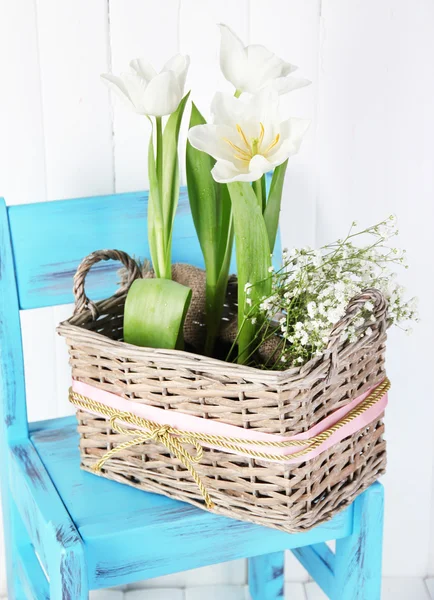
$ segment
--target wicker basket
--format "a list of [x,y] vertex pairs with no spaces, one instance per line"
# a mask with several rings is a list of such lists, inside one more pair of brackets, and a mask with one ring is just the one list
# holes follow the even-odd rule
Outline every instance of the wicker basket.
[[[221,361],[181,351],[136,347],[122,342],[123,311],[126,293],[133,280],[141,276],[136,263],[127,254],[117,251],[102,251],[90,255],[79,267],[74,282],[76,305],[74,316],[59,325],[58,331],[68,342],[73,379],[129,399],[133,403],[141,403],[262,432],[290,436],[306,431],[326,417],[384,379],[384,357],[386,334],[386,302],[377,290],[367,290],[349,304],[346,316],[334,328],[327,350],[304,366],[283,371],[268,371]],[[214,502],[214,512],[291,532],[303,531],[327,520],[350,503],[385,471],[386,450],[383,438],[384,427],[381,415],[371,423],[314,458],[297,464],[275,463],[205,447],[195,470]],[[116,452],[104,464],[100,474],[107,478],[204,507],[203,496],[184,463],[159,442],[151,440]],[[126,441],[129,437],[112,429],[109,420],[79,409],[77,413],[82,468],[89,470],[111,449]],[[110,298],[94,304],[85,296],[84,283],[87,272],[96,261],[109,259],[121,260],[128,271],[127,282]],[[376,320],[372,325],[373,333],[351,344],[341,342],[341,332],[347,322],[367,299],[374,303]]]

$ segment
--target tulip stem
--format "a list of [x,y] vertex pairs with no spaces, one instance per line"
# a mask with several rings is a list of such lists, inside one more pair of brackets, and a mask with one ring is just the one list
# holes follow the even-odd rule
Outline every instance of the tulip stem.
[[163,177],[163,138],[162,117],[156,117],[156,162],[158,182],[160,187],[160,194],[161,192]]
[[263,210],[263,200],[264,202],[263,195],[262,182],[260,178],[252,183],[252,186],[258,201],[258,204],[261,209],[262,212]]

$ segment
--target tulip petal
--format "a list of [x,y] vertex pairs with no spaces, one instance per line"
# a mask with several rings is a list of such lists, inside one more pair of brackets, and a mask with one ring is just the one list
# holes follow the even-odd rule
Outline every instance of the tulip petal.
[[130,61],[130,66],[135,72],[138,75],[147,81],[151,81],[157,74],[157,73],[151,64],[146,61],[146,59],[138,58]]
[[110,90],[114,91],[123,102],[127,104],[130,109],[135,110],[135,106],[131,99],[128,89],[126,85],[121,77],[112,75],[113,74],[101,74],[101,77],[104,82],[109,88]]
[[246,92],[254,93],[273,81],[282,75],[282,70],[285,63],[278,57],[264,46],[258,45],[251,45],[246,48],[248,59],[248,84],[245,88]]
[[273,86],[277,91],[279,95],[285,94],[297,89],[310,85],[311,81],[307,79],[303,78],[299,78],[291,76],[286,77],[282,77],[278,78],[274,81]]
[[188,133],[188,138],[191,145],[198,150],[205,152],[217,160],[220,159],[233,162],[234,151],[231,147],[225,140],[232,132],[230,128],[217,125],[207,124],[193,126]]
[[282,123],[280,128],[282,143],[276,148],[275,152],[270,153],[268,157],[274,166],[280,165],[289,157],[297,154],[302,143],[303,137],[310,125],[310,121],[306,119],[291,118]]
[[283,139],[297,140],[302,138],[306,132],[310,125],[310,120],[306,119],[292,117],[282,122],[280,126],[281,134]]
[[229,183],[235,181],[251,181],[250,177],[250,173],[247,172],[241,173],[239,169],[231,162],[224,160],[217,160],[211,172],[214,179],[219,183]]
[[151,80],[147,86],[144,101],[145,111],[147,115],[160,116],[164,116],[175,112],[182,98],[182,91],[176,78],[172,71],[167,71],[159,74]]
[[175,75],[178,79],[179,84],[183,92],[185,84],[186,78],[190,63],[190,57],[187,55],[177,54],[167,61],[163,67],[162,72],[169,71],[173,71]]
[[220,92],[216,92],[211,104],[211,112],[213,116],[213,122],[216,124],[234,125],[242,119],[246,109],[246,104],[241,100],[236,98],[232,95]]
[[147,114],[145,105],[144,101],[147,87],[147,81],[135,73],[122,73],[121,77],[128,91],[129,96],[134,106],[134,110],[139,114]]
[[279,122],[279,99],[277,91],[270,87],[268,87],[261,90],[250,98],[250,100],[246,106],[244,112],[244,119],[247,120],[251,119],[257,122],[262,122],[265,128],[267,134],[271,134],[272,124],[275,124]]
[[244,91],[245,79],[245,75],[247,67],[247,57],[243,42],[226,24],[220,24],[221,39],[220,52],[220,65],[223,75],[229,82],[233,84],[236,89]]
[[273,169],[273,164],[265,157],[259,154],[253,157],[250,161],[249,166],[249,170],[251,174],[255,176],[252,180],[253,181],[260,178],[264,174],[268,172]]
[[282,69],[281,76],[284,77],[292,73],[298,69],[298,66],[292,64],[284,61],[282,61]]
[[271,170],[272,166],[266,158],[260,155],[256,155],[246,167],[241,166],[225,160],[218,160],[215,165],[212,171],[213,178],[220,183],[228,183],[236,181],[252,182],[261,178],[264,173]]

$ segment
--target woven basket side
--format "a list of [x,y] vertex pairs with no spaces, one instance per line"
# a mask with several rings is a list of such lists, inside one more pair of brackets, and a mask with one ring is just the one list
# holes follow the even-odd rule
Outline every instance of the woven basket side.
[[[293,435],[307,430],[335,410],[380,382],[384,377],[384,354],[386,334],[386,306],[383,297],[375,290],[368,290],[350,303],[346,316],[335,326],[327,350],[301,368],[293,368],[283,372],[268,371],[221,361],[199,355],[171,350],[142,348],[122,343],[122,322],[126,290],[87,309],[84,307],[68,321],[60,325],[58,330],[68,343],[73,378],[137,402],[264,432]],[[361,337],[356,343],[350,344],[342,340],[342,329],[368,299],[374,300],[377,317],[369,337]]]
[[255,373],[256,377],[254,381],[239,377],[239,369],[230,369],[230,365],[209,359],[193,361],[191,357],[178,356],[174,351],[166,353],[130,347],[119,342],[101,343],[104,334],[112,327],[116,335],[120,335],[120,320],[115,316],[107,319],[101,332],[96,333],[77,328],[70,335],[70,328],[66,333],[73,378],[140,403],[144,403],[161,408],[184,412],[192,415],[266,432],[292,435],[308,429],[336,409],[345,405],[369,388],[378,384],[384,377],[384,362],[385,334],[370,342],[369,347],[353,345],[352,352],[345,352],[340,363],[340,370],[330,381],[327,377],[327,366],[322,364],[322,370],[317,369],[311,379],[296,378],[281,385],[275,381],[270,385],[265,372]]
[[[203,458],[197,466],[197,471],[216,505],[216,512],[232,517],[291,532],[303,531],[331,518],[384,473],[386,464],[385,442],[383,438],[384,426],[381,418],[345,439],[314,459],[297,465],[285,465],[255,460],[218,451],[205,449]],[[145,490],[160,493],[204,507],[203,499],[195,483],[179,461],[168,453],[163,447],[153,442],[148,442],[133,449],[122,451],[106,463],[103,468],[103,476]],[[86,413],[78,412],[82,466],[88,470],[108,450],[125,440],[124,436],[113,432],[107,427],[107,423]]]

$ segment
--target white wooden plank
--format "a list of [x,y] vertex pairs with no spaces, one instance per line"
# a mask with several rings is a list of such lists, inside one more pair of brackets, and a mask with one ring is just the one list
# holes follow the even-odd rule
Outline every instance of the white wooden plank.
[[[108,193],[113,192],[113,158],[111,117],[107,90],[101,84],[99,74],[108,70],[108,9],[105,0],[97,0],[91,3],[81,0],[69,0],[59,3],[54,0],[37,0],[37,16],[46,156],[47,190],[48,199]],[[60,381],[54,384],[56,390],[62,389],[62,393],[57,395],[53,391],[51,404],[60,398],[60,407],[54,414],[70,413],[63,391],[68,369],[65,351],[55,354],[55,336],[53,332],[57,322],[57,315],[52,313],[51,323],[47,321],[44,340],[50,340],[51,350],[46,350],[52,357],[51,364],[46,363],[45,376]],[[42,357],[37,356],[28,368],[36,374]],[[30,380],[29,385],[33,390],[35,386]]]
[[108,193],[113,190],[112,134],[108,94],[101,83],[99,74],[108,70],[107,33],[107,0],[62,0],[36,0],[45,140],[46,145],[47,189],[49,199]]
[[185,590],[185,600],[202,600],[206,597],[206,600],[246,600],[249,598],[246,586],[201,586],[197,587],[192,587]]
[[[130,59],[141,57],[145,58],[159,70],[169,58],[178,52],[178,14],[179,4],[178,0],[166,0],[160,3],[153,0],[129,0],[127,4],[122,0],[110,0],[110,19],[111,65],[113,73],[118,74],[129,70]],[[129,111],[117,98],[113,98],[115,174],[117,192],[145,189],[149,187],[147,172],[147,154],[150,125],[146,118]]]
[[125,600],[124,594],[122,590],[96,590],[90,592],[89,597],[90,600]]
[[44,138],[42,116],[37,35],[34,0],[17,0],[13,2],[3,2],[1,6],[0,21],[0,71],[2,75],[3,89],[0,101],[0,167],[1,171],[0,196],[4,196],[8,204],[16,204],[33,201],[45,200],[45,171]]
[[141,590],[129,591],[125,592],[124,596],[124,600],[185,600],[184,590],[173,588],[162,588],[160,589]]
[[[218,24],[225,23],[234,29],[243,40],[247,43],[249,36],[249,5],[248,0],[218,0],[182,0],[181,4],[179,26],[181,52],[189,55],[191,59],[187,88],[191,90],[191,98],[205,117],[209,118],[211,101],[216,91],[222,91],[232,94],[234,91],[230,83],[226,81],[220,70],[219,61],[220,34]],[[185,183],[184,153],[186,138],[184,127],[180,144],[181,178]],[[188,121],[189,116],[184,120]]]
[[315,240],[315,219],[317,184],[316,169],[316,108],[319,76],[318,71],[320,9],[320,0],[289,0],[251,0],[250,11],[250,42],[264,45],[284,59],[298,66],[300,75],[311,80],[311,85],[281,97],[282,116],[295,116],[310,119],[311,124],[298,155],[290,158],[282,203],[281,226],[283,246],[291,247],[298,246],[313,245]]
[[[323,26],[321,53],[318,146],[318,168],[319,176],[317,230],[319,243],[338,238],[354,219],[367,226],[395,212],[400,222],[400,237],[396,243],[408,249],[409,270],[401,274],[400,278],[411,294],[419,295],[423,324],[414,328],[414,335],[408,338],[398,331],[390,332],[388,346],[388,372],[393,384],[386,421],[389,453],[388,473],[385,479],[386,489],[384,574],[422,576],[426,574],[427,554],[430,534],[429,521],[432,514],[431,483],[433,452],[431,439],[434,407],[424,381],[407,375],[414,372],[430,372],[434,321],[431,304],[434,288],[432,277],[425,275],[432,271],[430,244],[434,219],[434,181],[432,167],[434,160],[434,120],[430,98],[434,97],[434,79],[426,76],[426,57],[432,54],[434,3],[424,0],[410,4],[404,0],[392,0],[349,3],[336,0],[324,0],[322,4]],[[417,397],[418,456],[423,456],[424,460],[416,460],[408,451],[414,440],[414,428],[404,426],[409,417],[409,402]],[[414,552],[403,551],[403,540]],[[434,550],[431,555],[431,570],[434,564]]]
[[326,595],[324,593],[315,582],[309,582],[305,584],[305,591],[307,599],[308,600],[328,600]]
[[382,600],[430,600],[430,597],[422,579],[421,578],[401,577],[389,578],[387,577],[383,579],[382,592]]
[[26,381],[26,391],[28,416],[31,421],[53,418],[57,415],[57,408],[55,392],[55,368],[53,313],[51,307],[41,309],[34,309],[21,312],[21,319]]
[[[3,85],[0,103],[0,196],[4,196],[8,204],[18,204],[28,202],[45,200],[46,195],[44,139],[39,71],[38,38],[37,33],[34,0],[17,0],[13,2],[3,2],[0,6],[0,69]],[[6,595],[5,552],[3,538],[1,534],[0,545],[0,595]],[[28,374],[27,383],[32,387],[32,377]],[[2,529],[2,520],[0,516],[0,532]],[[35,381],[40,382],[39,374]],[[25,334],[31,333],[26,330]]]
[[[73,415],[75,411],[74,407],[68,402],[68,391],[71,384],[71,370],[69,364],[69,357],[67,345],[65,339],[55,334],[54,339],[55,369],[56,376],[55,378],[56,416],[64,416]],[[73,304],[54,307],[53,314],[54,328],[61,322],[69,318],[73,312]]]
[[304,586],[302,583],[286,582],[285,585],[285,600],[307,600],[307,598]]
[[[247,586],[199,586],[199,587],[186,588],[186,593],[185,600],[202,600],[206,597],[206,600],[252,600]],[[307,600],[306,597],[304,587],[302,583],[287,582],[285,585],[285,600]]]
[[285,567],[284,574],[286,582],[307,582],[309,579],[309,574],[296,558],[291,552],[287,551],[285,554]]
[[425,584],[429,595],[430,600],[434,600],[434,578],[429,578],[425,580]]
[[225,79],[220,71],[219,60],[220,34],[218,24],[225,23],[234,29],[243,40],[247,42],[249,35],[248,0],[240,0],[236,2],[229,0],[182,0],[180,14],[180,45],[182,53],[190,54],[191,62],[188,81],[192,92],[192,98],[204,115],[209,117],[209,106],[216,90],[234,93],[233,87]]

